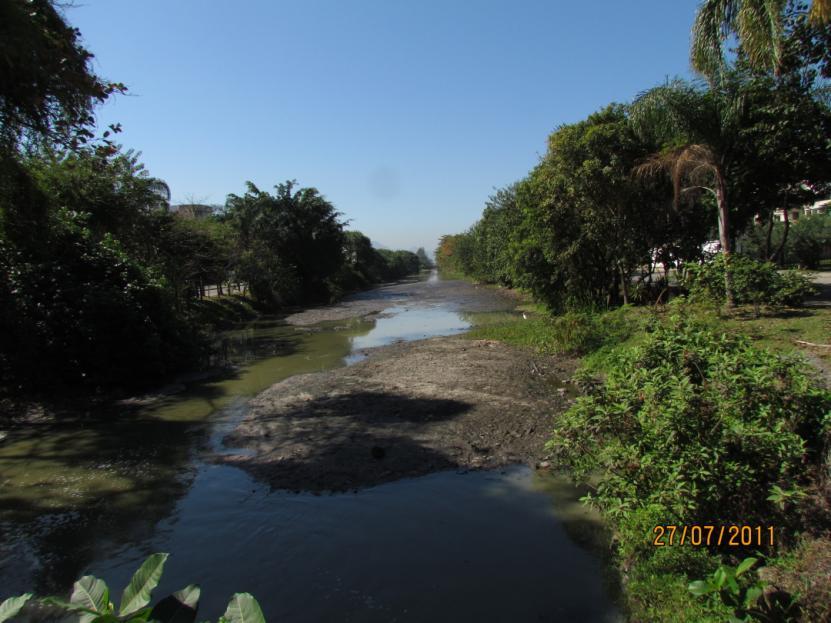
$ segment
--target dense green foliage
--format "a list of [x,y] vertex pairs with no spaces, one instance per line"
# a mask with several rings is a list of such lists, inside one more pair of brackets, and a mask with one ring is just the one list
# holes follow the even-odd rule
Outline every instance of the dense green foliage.
[[735,566],[720,564],[714,572],[704,579],[691,582],[688,588],[692,594],[701,597],[716,598],[733,612],[731,620],[740,621],[784,622],[800,620],[799,609],[795,599],[772,591],[765,591],[766,585],[761,580],[750,581],[748,573],[759,560],[753,557],[748,557]]
[[831,257],[831,212],[804,217],[786,227],[784,223],[778,221],[766,224],[757,224],[747,229],[740,241],[742,252],[761,261],[777,259],[783,265],[796,265],[802,268],[814,270],[818,268],[822,260]]
[[416,254],[403,251],[376,251],[360,232],[345,232],[335,208],[313,188],[295,189],[291,181],[278,186],[275,196],[252,187],[243,197],[231,195],[223,212],[198,219],[169,211],[167,185],[147,174],[134,154],[84,148],[71,151],[44,150],[18,158],[15,186],[0,197],[0,297],[0,368],[6,389],[27,390],[46,384],[111,389],[145,385],[169,377],[171,373],[200,364],[207,342],[196,318],[201,318],[199,302],[207,285],[244,283],[257,303],[267,308],[328,301],[350,291],[419,271],[421,264]]
[[[155,606],[150,605],[152,592],[160,582],[165,563],[169,555],[165,553],[156,553],[148,557],[134,574],[129,583],[123,590],[119,607],[115,608],[109,588],[104,581],[93,576],[84,576],[75,582],[69,601],[53,597],[33,600],[31,593],[5,600],[0,606],[0,623],[18,615],[28,602],[53,608],[81,623],[142,623],[148,621],[163,623],[193,623],[196,619],[200,594],[200,586],[190,585],[161,600]],[[224,614],[218,619],[218,623],[265,623],[265,618],[256,599],[246,593],[237,593],[232,596]]]
[[609,369],[604,385],[580,399],[556,425],[550,448],[578,478],[600,474],[593,501],[611,517],[625,517],[635,513],[653,513],[657,508],[668,523],[749,523],[770,521],[779,511],[768,499],[774,485],[790,490],[806,480],[810,465],[818,460],[828,412],[831,407],[831,393],[815,386],[801,359],[782,357],[754,348],[747,340],[714,332],[697,325],[676,320],[657,327],[644,345],[624,351]]
[[238,235],[237,243],[241,278],[249,284],[253,294],[257,299],[278,305],[293,304],[305,301],[325,302],[329,295],[327,283],[343,262],[343,226],[334,207],[313,188],[305,188],[295,191],[293,182],[279,184],[274,195],[260,190],[249,181],[247,193],[243,196],[229,195],[227,205],[227,216]]
[[41,252],[32,252],[6,245],[0,246],[0,329],[4,336],[0,357],[0,372],[5,380],[24,386],[29,382],[45,381],[73,385],[118,386],[129,379],[156,381],[193,359],[198,342],[175,311],[171,297],[157,274],[127,255],[118,240],[108,234],[98,240],[92,233],[83,215],[63,210],[55,214],[43,239]]
[[56,4],[49,0],[0,0],[0,236],[0,392],[34,392],[50,388],[109,391],[143,386],[169,377],[173,373],[202,363],[209,340],[201,321],[212,319],[202,303],[209,285],[221,296],[233,284],[248,291],[260,308],[327,302],[350,291],[419,271],[423,263],[416,254],[402,251],[376,251],[360,232],[344,232],[345,224],[332,204],[313,188],[297,188],[294,182],[279,184],[272,195],[250,184],[244,196],[229,195],[225,206],[213,212],[171,211],[169,186],[148,174],[133,151],[122,152],[109,138],[115,126],[96,139],[92,127],[94,106],[124,87],[101,79],[91,71],[91,54],[79,44],[79,32],[68,25]]
[[[783,265],[788,260],[812,268],[829,253],[823,215],[805,216],[792,228],[792,237],[772,226],[772,239],[765,230],[777,209],[807,205],[826,195],[831,187],[831,111],[822,95],[822,76],[825,69],[827,29],[810,25],[802,8],[792,5],[785,16],[781,71],[774,75],[754,70],[740,54],[735,66],[721,70],[719,80],[706,84],[675,79],[642,93],[628,106],[613,104],[579,122],[557,128],[549,137],[547,153],[525,179],[496,193],[486,204],[481,219],[466,232],[443,237],[435,254],[441,271],[466,274],[481,281],[525,288],[553,310],[600,308],[631,302],[655,302],[674,286],[666,276],[704,258],[703,246],[717,234],[724,254],[731,254],[738,237],[745,252]],[[722,275],[725,303],[736,303],[730,261]]]
[[2,157],[21,140],[39,140],[44,137],[51,141],[81,144],[93,136],[87,127],[92,121],[93,107],[113,93],[126,90],[123,85],[108,82],[95,75],[91,69],[92,54],[80,44],[80,32],[66,23],[59,9],[52,0],[1,0],[0,5],[0,144]]
[[803,492],[819,474],[831,433],[831,392],[819,386],[802,358],[772,354],[754,347],[745,339],[675,317],[666,323],[657,323],[640,346],[621,348],[607,362],[603,383],[583,378],[580,384],[586,392],[557,423],[549,447],[559,464],[593,489],[587,500],[599,508],[614,530],[621,565],[630,570],[631,604],[642,613],[671,612],[656,606],[662,593],[681,590],[687,576],[698,577],[710,572],[719,550],[729,556],[731,548],[653,547],[655,525],[773,525],[778,528],[776,546],[784,545],[783,536],[802,527]]
[[[760,305],[777,306],[800,306],[808,296],[816,292],[809,276],[799,271],[778,271],[776,266],[770,262],[761,262],[742,255],[735,255],[730,258],[730,263],[733,274],[735,299],[738,304],[755,305],[757,312]],[[718,255],[711,261],[701,264],[693,264],[686,267],[685,285],[689,289],[691,298],[720,303],[724,300],[724,289],[725,255]]]

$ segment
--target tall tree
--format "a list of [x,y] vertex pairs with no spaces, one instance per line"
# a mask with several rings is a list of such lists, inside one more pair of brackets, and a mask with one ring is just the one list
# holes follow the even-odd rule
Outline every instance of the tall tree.
[[416,254],[420,263],[420,267],[423,269],[428,269],[433,268],[433,263],[430,259],[423,247],[418,247]]
[[647,263],[650,250],[663,241],[655,236],[663,219],[658,211],[668,206],[665,190],[633,179],[631,172],[636,163],[655,149],[653,142],[638,137],[628,122],[626,107],[612,104],[579,123],[562,126],[549,136],[547,154],[525,181],[517,187],[517,199],[523,218],[511,243],[518,285],[528,288],[554,309],[613,304],[628,301],[631,274],[637,267]]
[[740,78],[734,73],[709,90],[693,83],[676,80],[650,90],[640,95],[632,106],[632,121],[642,135],[650,137],[667,146],[641,163],[635,170],[640,176],[647,176],[663,171],[672,179],[676,206],[685,192],[703,191],[713,196],[717,208],[720,245],[726,259],[725,282],[726,300],[729,307],[734,305],[732,278],[729,261],[732,250],[730,224],[730,209],[728,195],[728,171],[734,159],[747,109]]
[[343,224],[339,219],[340,213],[314,188],[302,188],[295,190],[296,182],[288,181],[276,186],[274,195],[262,191],[249,181],[247,191],[244,196],[229,195],[226,205],[229,219],[239,234],[240,264],[253,292],[260,298],[273,303],[319,302],[327,299],[329,295],[327,280],[342,266],[344,246]]
[[93,122],[93,108],[113,93],[125,90],[125,85],[106,81],[94,74],[91,65],[93,55],[81,45],[79,31],[69,25],[53,0],[0,0],[0,148],[7,152],[24,139],[40,140],[44,139],[77,145],[86,142],[92,135],[89,129]]

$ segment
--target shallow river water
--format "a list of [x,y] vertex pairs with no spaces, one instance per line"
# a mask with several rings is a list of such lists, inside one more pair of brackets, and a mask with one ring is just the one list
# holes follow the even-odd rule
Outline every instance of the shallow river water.
[[48,424],[10,431],[0,443],[0,599],[32,589],[41,594],[66,592],[76,578],[89,572],[105,579],[118,592],[146,555],[160,550],[171,553],[157,598],[193,582],[202,586],[199,620],[220,615],[232,592],[254,593],[270,621],[619,621],[614,581],[602,556],[604,538],[595,517],[577,501],[577,492],[560,477],[519,466],[497,471],[442,472],[347,493],[318,495],[272,490],[237,468],[212,462],[210,455],[226,451],[221,439],[246,413],[246,399],[288,376],[348,365],[366,357],[365,349],[397,341],[460,333],[477,320],[456,300],[424,302],[391,296],[390,306],[377,316],[294,328],[276,320],[262,320],[224,335],[222,355],[234,370],[221,377],[184,384],[160,399],[129,401],[115,408],[120,417],[93,417],[60,425]]

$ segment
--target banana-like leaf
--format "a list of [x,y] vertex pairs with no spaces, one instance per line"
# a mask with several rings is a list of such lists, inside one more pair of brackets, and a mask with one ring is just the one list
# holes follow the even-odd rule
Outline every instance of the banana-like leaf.
[[164,564],[170,554],[164,553],[156,553],[147,558],[133,576],[130,582],[123,592],[120,607],[119,616],[127,616],[143,608],[150,602],[151,592],[159,583],[163,570]]
[[33,596],[30,592],[16,597],[12,597],[5,600],[0,604],[0,623],[9,619],[10,619],[18,614],[28,600]]
[[254,597],[247,593],[236,593],[232,597],[222,618],[229,623],[266,623],[263,613],[258,603]]
[[753,557],[746,558],[737,566],[735,575],[738,577],[742,575],[755,565],[757,559]]
[[162,623],[193,623],[196,619],[200,590],[199,586],[195,585],[190,585],[163,599],[155,606],[150,614],[150,620]]
[[[85,576],[74,583],[73,591],[70,598],[70,603],[74,606],[105,615],[108,611],[109,597],[109,591],[105,582],[93,576]],[[95,619],[95,615],[87,613],[83,613],[79,615],[79,623],[89,623]]]
[[688,589],[693,595],[700,596],[708,594],[714,592],[714,589],[708,582],[700,580],[690,582]]

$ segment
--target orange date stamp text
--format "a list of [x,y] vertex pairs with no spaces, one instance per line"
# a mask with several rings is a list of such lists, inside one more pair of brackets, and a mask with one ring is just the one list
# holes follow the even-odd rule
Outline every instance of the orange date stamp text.
[[753,547],[774,546],[775,531],[773,526],[749,525],[656,525],[653,530],[653,538],[652,543],[655,547],[684,546],[700,547],[704,546]]

